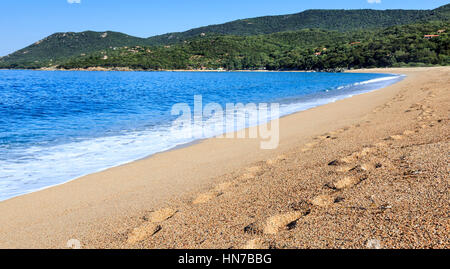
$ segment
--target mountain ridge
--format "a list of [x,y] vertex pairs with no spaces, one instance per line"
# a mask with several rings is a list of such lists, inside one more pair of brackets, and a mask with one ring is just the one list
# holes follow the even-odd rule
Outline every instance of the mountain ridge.
[[[449,19],[450,4],[431,10],[404,10],[400,9],[386,10],[361,9],[355,10],[346,10],[342,9],[334,10],[312,9],[297,13],[282,15],[266,16],[251,18],[237,20],[221,24],[217,24],[195,28],[187,31],[170,33],[154,36],[149,38],[155,45],[179,42],[197,35],[211,33],[222,34],[243,35],[270,34],[271,33],[298,30],[310,28],[315,28],[327,30],[333,30],[344,31],[360,29],[370,29],[387,27],[391,26],[408,24],[422,20],[426,20],[437,19],[435,20]],[[357,27],[358,18],[354,16],[364,14],[365,20],[369,20],[375,17],[370,15],[374,15],[377,20],[365,27],[361,25]],[[243,33],[241,29],[249,24],[250,22],[253,29],[250,34]],[[276,22],[285,19],[284,26],[280,29]],[[267,27],[263,29],[255,29],[255,24],[263,24]],[[227,26],[233,30],[227,31],[222,28]],[[322,19],[331,13],[333,16],[328,16],[325,22]],[[338,25],[325,26],[337,22]],[[269,29],[275,25],[276,30]],[[381,14],[388,14],[384,17],[380,17]],[[344,15],[349,15],[351,20]],[[388,22],[385,21],[388,16]],[[398,17],[399,14],[404,16]]]

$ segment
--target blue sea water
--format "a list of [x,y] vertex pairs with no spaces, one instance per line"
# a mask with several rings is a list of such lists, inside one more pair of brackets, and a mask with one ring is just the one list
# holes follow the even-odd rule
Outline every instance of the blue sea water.
[[51,186],[63,183],[78,177],[135,160],[193,141],[169,130],[175,116],[171,115],[172,106],[177,103],[187,103],[192,106],[194,101],[194,95],[202,95],[204,103],[214,102],[223,105],[230,103],[267,103],[276,102],[281,104],[281,116],[300,111],[348,97],[381,88],[401,80],[400,76],[385,74],[358,74],[259,72],[223,72],[219,73],[205,72],[127,72],[19,71],[5,70],[0,72],[0,201]]

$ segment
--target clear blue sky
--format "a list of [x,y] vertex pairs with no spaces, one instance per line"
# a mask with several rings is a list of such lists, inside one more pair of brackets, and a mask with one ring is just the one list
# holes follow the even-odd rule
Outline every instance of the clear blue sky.
[[[196,27],[226,22],[232,20],[267,15],[277,15],[301,12],[306,9],[359,9],[363,8],[384,9],[432,9],[450,2],[448,0],[0,0],[0,35],[2,39],[0,43],[0,56],[3,56],[56,32],[64,32],[71,31],[76,32],[88,30],[101,31],[109,30],[123,32],[135,36],[146,37],[169,32],[183,31]],[[367,3],[371,1],[380,3]],[[71,4],[68,2],[81,2]]]

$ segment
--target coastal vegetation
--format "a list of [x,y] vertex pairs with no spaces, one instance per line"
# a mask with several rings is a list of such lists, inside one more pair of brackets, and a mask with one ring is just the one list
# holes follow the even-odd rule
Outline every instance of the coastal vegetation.
[[[449,27],[450,23],[436,22],[390,27],[382,30],[370,31],[341,32],[312,29],[246,37],[223,35],[194,39],[180,44],[161,46],[139,46],[104,50],[69,60],[58,67],[67,69],[97,67],[114,68],[125,67],[142,70],[172,70],[176,69],[201,70],[215,70],[219,69],[230,70],[331,70],[356,68],[443,65],[450,65],[450,41],[447,33],[441,33],[437,36],[438,32]],[[425,35],[437,35],[431,38],[425,38]]]
[[433,10],[372,10],[368,9],[360,10],[307,10],[303,12],[295,14],[275,16],[269,16],[238,20],[223,24],[206,26],[179,33],[170,33],[149,38],[151,45],[163,45],[172,44],[205,34],[235,35],[242,36],[267,34],[290,31],[295,31],[305,29],[318,29],[345,32],[350,31],[369,29],[376,29],[399,25],[403,25],[423,22],[449,20],[450,18],[450,4],[438,8]]
[[133,46],[147,44],[147,40],[142,38],[133,37],[125,34],[110,31],[101,33],[90,31],[79,33],[56,33],[45,38],[23,49],[17,51],[0,59],[0,66],[6,66],[9,68],[37,68],[57,64],[63,62],[72,57],[81,56],[104,49],[116,47]]

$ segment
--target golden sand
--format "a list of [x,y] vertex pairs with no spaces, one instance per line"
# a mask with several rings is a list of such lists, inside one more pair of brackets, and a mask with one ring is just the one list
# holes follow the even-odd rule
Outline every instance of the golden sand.
[[85,248],[339,248],[366,248],[370,242],[379,242],[381,248],[449,248],[450,206],[448,157],[450,130],[449,116],[450,98],[450,67],[430,68],[358,70],[357,72],[375,72],[407,74],[407,79],[387,88],[339,101],[282,118],[280,122],[280,147],[271,151],[259,149],[259,140],[210,139],[191,146],[156,155],[149,158],[87,176],[68,183],[0,203],[0,248],[65,248],[69,239],[78,239]]

